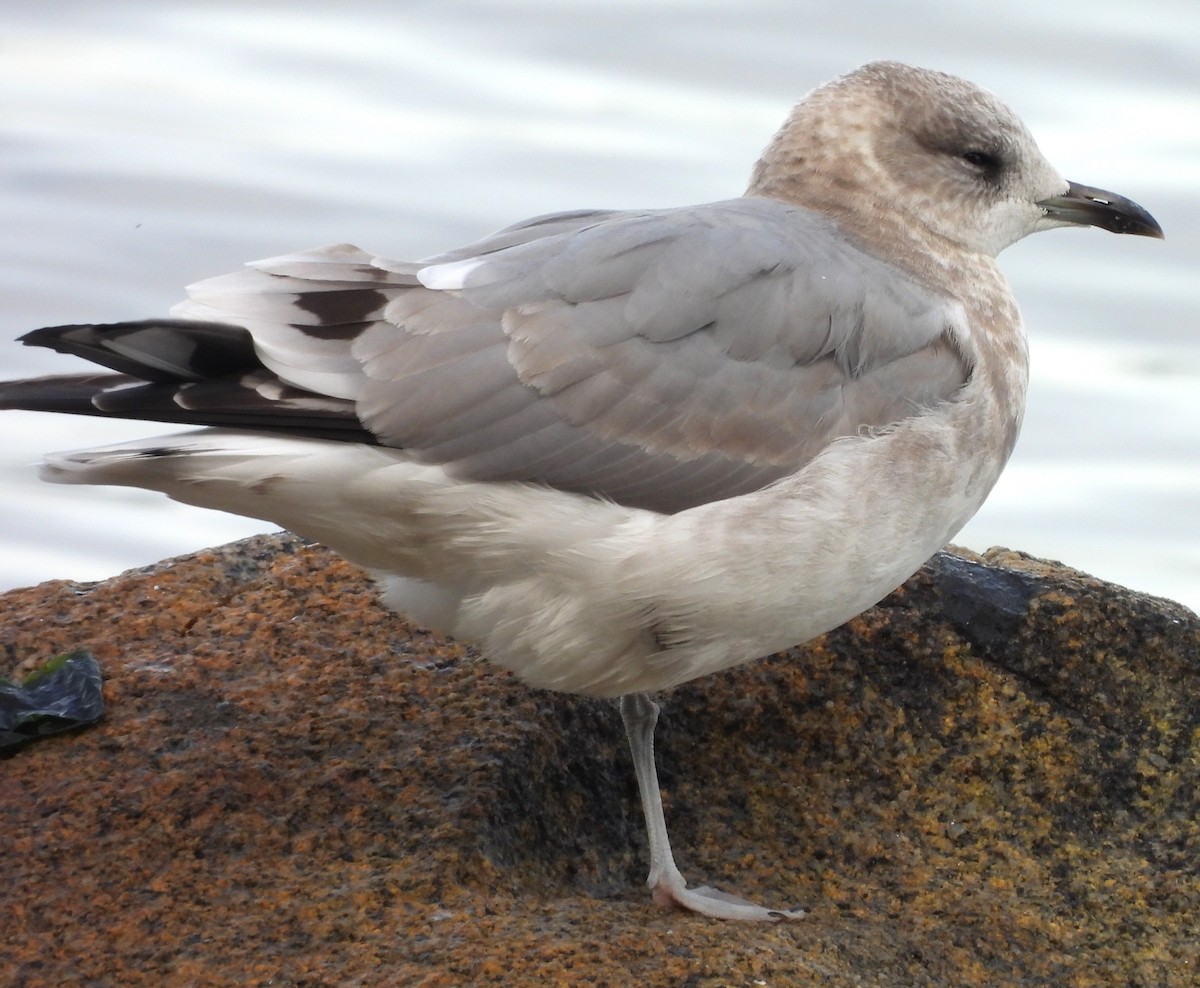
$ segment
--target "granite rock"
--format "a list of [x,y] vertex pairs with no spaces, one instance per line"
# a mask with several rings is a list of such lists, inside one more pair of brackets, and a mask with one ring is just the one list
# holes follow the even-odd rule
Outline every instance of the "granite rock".
[[685,875],[773,904],[808,908],[807,919],[782,925],[726,924],[655,907],[643,886],[646,865],[642,820],[619,719],[613,703],[530,690],[465,647],[411,626],[380,608],[364,575],[321,548],[284,534],[246,540],[89,585],[55,582],[3,595],[3,673],[19,677],[57,654],[85,645],[103,665],[108,715],[97,727],[31,744],[0,764],[2,920],[0,983],[13,986],[112,985],[444,986],[477,985],[897,986],[902,985],[1192,986],[1200,982],[1200,625],[1188,609],[1006,550],[942,553],[877,607],[815,642],[665,694],[657,749],[672,840]]

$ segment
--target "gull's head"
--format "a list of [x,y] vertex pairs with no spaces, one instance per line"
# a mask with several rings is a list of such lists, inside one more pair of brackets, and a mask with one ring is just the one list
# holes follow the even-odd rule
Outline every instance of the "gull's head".
[[773,196],[825,212],[867,238],[898,221],[913,231],[924,230],[964,248],[993,255],[1030,233],[1061,226],[1095,225],[1115,232],[1162,237],[1158,223],[1136,203],[1114,194],[1068,182],[1044,157],[1027,128],[1011,109],[992,94],[958,77],[893,62],[873,62],[814,91],[797,105],[757,165],[748,194]]

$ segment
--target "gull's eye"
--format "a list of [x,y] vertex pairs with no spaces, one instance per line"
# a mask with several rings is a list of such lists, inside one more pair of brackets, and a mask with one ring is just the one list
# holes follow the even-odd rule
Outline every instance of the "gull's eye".
[[961,159],[979,171],[990,174],[996,173],[1001,168],[1001,161],[998,155],[990,152],[978,149],[971,149],[961,153]]

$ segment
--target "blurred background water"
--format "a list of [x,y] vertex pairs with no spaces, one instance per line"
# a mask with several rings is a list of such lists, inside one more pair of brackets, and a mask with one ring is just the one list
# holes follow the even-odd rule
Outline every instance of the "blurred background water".
[[[1200,605],[1200,4],[1140,2],[1034,3],[731,0],[440,0],[436,2],[135,0],[6,0],[0,26],[0,377],[76,371],[81,362],[8,343],[27,329],[50,324],[135,318],[164,313],[191,281],[293,249],[346,240],[393,257],[421,257],[533,214],[579,207],[660,207],[729,197],[743,190],[752,162],[795,100],[808,89],[873,58],[894,58],[956,73],[997,92],[1021,114],[1063,175],[1133,197],[1163,222],[1166,244],[1081,230],[1044,233],[1012,247],[1002,258],[1029,323],[1034,368],[1022,442],[993,496],[955,542],[980,550],[997,543],[1065,561],[1109,580]],[[172,431],[164,427],[7,412],[0,415],[0,588],[65,577],[84,581],[272,527],[174,504],[158,494],[40,484],[34,470],[41,453]]]

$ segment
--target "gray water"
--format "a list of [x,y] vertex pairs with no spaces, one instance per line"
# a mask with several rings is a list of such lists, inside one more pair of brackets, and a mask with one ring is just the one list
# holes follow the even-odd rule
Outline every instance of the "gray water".
[[[742,191],[752,162],[797,96],[873,57],[895,58],[960,74],[997,92],[1022,114],[1049,157],[1067,177],[1128,195],[1152,210],[1168,232],[1166,244],[1081,230],[1045,233],[1012,247],[1002,258],[1030,327],[1033,373],[1024,433],[1012,462],[988,503],[955,541],[978,550],[997,543],[1061,560],[1105,578],[1200,605],[1200,4],[1136,2],[1040,3],[714,2],[366,2],[58,2],[7,0],[0,21],[0,371],[4,378],[77,370],[79,362],[7,343],[33,326],[161,315],[189,282],[297,248],[347,240],[394,257],[421,257],[533,214],[583,206],[656,207],[723,198]],[[270,528],[266,524],[175,505],[157,494],[39,484],[34,465],[42,453],[159,433],[164,428],[6,412],[0,416],[0,588],[53,578],[98,579],[135,566]]]

